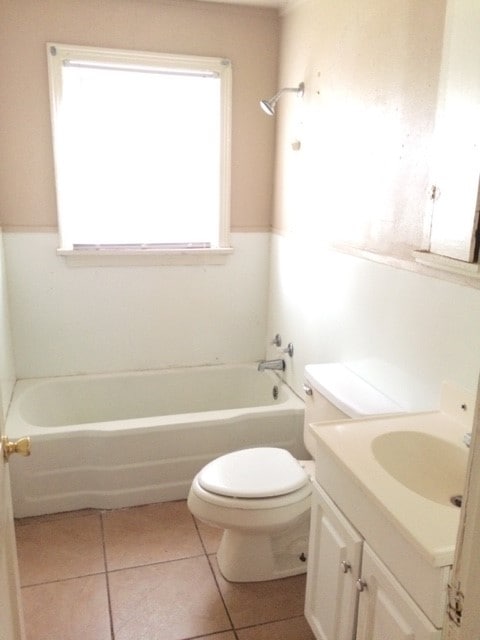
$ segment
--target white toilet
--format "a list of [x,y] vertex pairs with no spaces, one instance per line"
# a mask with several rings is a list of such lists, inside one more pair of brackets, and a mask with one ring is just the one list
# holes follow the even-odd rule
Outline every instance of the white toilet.
[[[220,571],[227,580],[234,582],[262,581],[285,577],[305,572],[309,530],[311,482],[314,472],[314,461],[297,461],[287,450],[271,447],[257,447],[228,453],[207,464],[194,478],[188,497],[188,505],[192,514],[201,521],[224,530],[217,556]],[[314,422],[360,417],[366,415],[397,412],[401,409],[394,403],[342,365],[337,363],[310,365],[305,368],[305,386],[306,400],[304,425]],[[308,431],[304,428],[304,439],[307,450],[312,454],[314,450]]]

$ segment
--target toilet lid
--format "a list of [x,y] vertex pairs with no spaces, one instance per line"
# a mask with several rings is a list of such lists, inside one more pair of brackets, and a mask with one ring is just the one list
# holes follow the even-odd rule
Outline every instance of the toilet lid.
[[207,464],[198,475],[198,481],[201,487],[207,491],[228,497],[249,498],[264,498],[288,494],[304,486],[308,481],[308,476],[300,464],[288,451],[279,448],[265,447],[246,449],[224,455]]

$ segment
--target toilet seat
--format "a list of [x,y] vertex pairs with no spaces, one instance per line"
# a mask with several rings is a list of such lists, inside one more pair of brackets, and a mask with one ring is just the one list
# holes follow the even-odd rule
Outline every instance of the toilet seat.
[[216,508],[230,512],[247,511],[253,512],[257,511],[266,513],[268,511],[288,508],[294,505],[299,505],[306,500],[309,507],[312,488],[312,483],[308,480],[304,486],[288,494],[273,497],[255,498],[239,498],[223,496],[206,490],[200,485],[197,474],[194,479],[191,486],[190,495],[193,499],[206,503]]
[[198,474],[197,481],[200,488],[207,492],[230,499],[245,499],[249,500],[274,498],[294,493],[309,484],[309,477],[298,461],[286,450],[273,447],[258,447],[233,452],[222,456],[207,464]]

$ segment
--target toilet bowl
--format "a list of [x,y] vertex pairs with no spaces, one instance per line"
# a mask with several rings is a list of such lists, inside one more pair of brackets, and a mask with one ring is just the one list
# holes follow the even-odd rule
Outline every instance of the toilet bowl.
[[[314,473],[314,462],[310,460],[297,460],[287,450],[274,447],[257,447],[228,453],[213,460],[200,470],[193,480],[189,493],[187,503],[192,514],[201,521],[224,530],[217,554],[218,567],[226,579],[233,582],[263,581],[305,573],[308,548],[311,484]],[[313,446],[306,428],[309,423],[382,413],[394,413],[400,410],[398,406],[344,367],[335,363],[305,367],[305,387],[306,397],[304,439],[307,450],[312,454]]]
[[220,457],[205,466],[194,478],[188,497],[189,510],[202,522],[225,529],[217,554],[218,565],[223,576],[232,582],[260,581],[289,576],[304,572],[308,545],[312,461],[297,461],[287,450],[271,447],[259,447],[230,453]]

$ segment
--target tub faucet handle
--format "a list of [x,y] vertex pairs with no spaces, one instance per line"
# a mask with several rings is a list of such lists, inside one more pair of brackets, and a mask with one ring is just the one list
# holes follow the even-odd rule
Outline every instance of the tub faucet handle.
[[277,347],[280,347],[282,343],[282,339],[280,334],[277,333],[271,342],[271,344]]
[[286,348],[283,349],[282,352],[287,354],[291,357],[293,357],[294,352],[294,348],[293,343],[289,343]]

